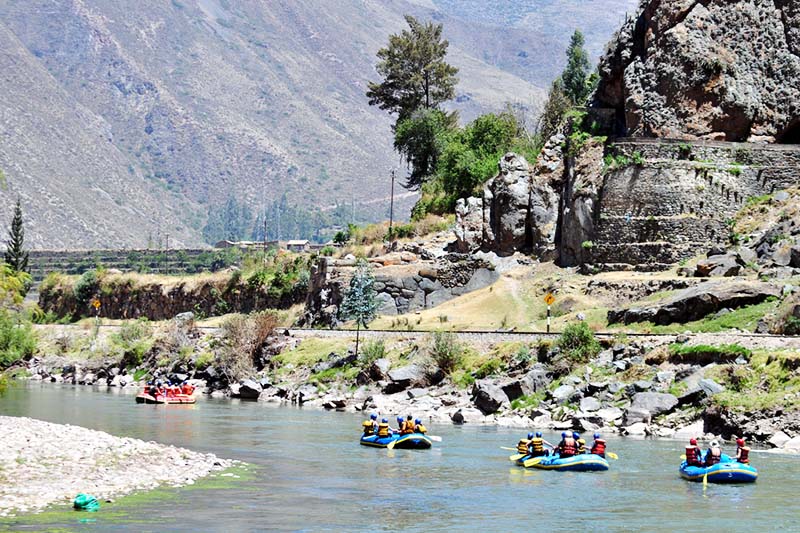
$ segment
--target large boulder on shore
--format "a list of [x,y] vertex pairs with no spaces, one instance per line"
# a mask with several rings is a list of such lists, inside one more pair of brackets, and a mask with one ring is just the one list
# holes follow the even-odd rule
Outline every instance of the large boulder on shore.
[[248,379],[242,381],[239,386],[238,397],[245,399],[258,399],[263,389],[261,385],[253,380]]
[[771,297],[780,297],[782,288],[768,283],[745,281],[739,281],[731,283],[719,282],[703,283],[689,288],[652,306],[608,311],[608,322],[628,324],[648,321],[658,325],[667,325],[673,323],[683,323],[701,319],[724,308],[733,309],[760,303]]
[[391,370],[388,373],[389,382],[384,389],[384,393],[390,394],[402,391],[413,385],[425,384],[425,371],[422,367],[412,364],[406,366]]
[[472,392],[473,402],[478,409],[485,415],[489,415],[498,411],[502,408],[509,406],[509,399],[501,387],[487,380],[480,380],[475,382]]
[[678,404],[678,398],[671,394],[667,393],[645,392],[634,394],[630,410],[640,410],[648,412],[653,417],[669,412],[675,408]]

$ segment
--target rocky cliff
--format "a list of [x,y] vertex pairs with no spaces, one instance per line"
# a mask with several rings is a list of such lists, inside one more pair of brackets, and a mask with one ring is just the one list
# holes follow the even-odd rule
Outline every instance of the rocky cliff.
[[800,7],[793,0],[649,0],[642,3],[636,15],[628,20],[612,42],[600,65],[601,80],[593,103],[594,107],[612,109],[616,115],[618,132],[623,135],[736,141],[797,143],[800,139],[800,37]]

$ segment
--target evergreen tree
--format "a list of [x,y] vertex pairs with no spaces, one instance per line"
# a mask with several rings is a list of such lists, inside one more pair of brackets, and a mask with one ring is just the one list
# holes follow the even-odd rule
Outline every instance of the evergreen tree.
[[355,353],[358,358],[359,339],[361,327],[367,328],[368,323],[375,319],[378,306],[374,287],[375,279],[367,262],[362,259],[357,266],[356,271],[351,281],[340,308],[340,316],[345,319],[355,319],[357,326],[356,348]]
[[16,272],[28,272],[29,253],[24,249],[24,233],[21,204],[18,198],[16,204],[9,234],[9,239],[6,243],[7,247],[4,258],[5,263],[9,265]]
[[556,134],[563,121],[565,115],[572,105],[564,90],[561,78],[557,78],[551,86],[548,97],[538,123],[537,132],[544,143],[553,135]]
[[380,60],[376,68],[384,79],[381,83],[369,83],[368,97],[370,105],[377,105],[382,109],[398,114],[398,121],[410,117],[412,113],[421,108],[432,109],[455,96],[456,75],[459,70],[444,61],[449,45],[448,41],[442,39],[442,24],[424,23],[407,14],[405,19],[410,29],[389,37],[389,46],[379,50],[377,55]]
[[568,63],[565,69],[561,76],[564,94],[568,97],[573,105],[577,106],[584,105],[588,97],[591,90],[590,75],[590,63],[588,55],[585,49],[585,40],[583,34],[577,29],[571,39],[567,52]]

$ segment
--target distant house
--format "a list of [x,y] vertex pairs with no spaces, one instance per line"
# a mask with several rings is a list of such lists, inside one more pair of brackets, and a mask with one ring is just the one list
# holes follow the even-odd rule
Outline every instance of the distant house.
[[[236,247],[242,250],[254,250],[263,249],[265,246],[265,241],[238,241],[222,240],[215,243],[214,247],[219,249],[232,248]],[[278,248],[279,244],[278,241],[266,241],[266,247],[268,249]]]
[[309,251],[310,247],[310,241],[306,240],[289,240],[286,244],[286,250],[293,252],[305,252]]

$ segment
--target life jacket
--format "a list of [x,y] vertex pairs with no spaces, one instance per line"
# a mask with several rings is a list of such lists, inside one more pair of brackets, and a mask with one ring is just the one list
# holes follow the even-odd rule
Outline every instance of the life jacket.
[[389,431],[389,427],[388,423],[385,423],[381,422],[378,426],[378,437],[387,437],[390,435]]
[[400,429],[401,429],[401,434],[410,434],[414,432],[414,425],[413,421],[404,421]]
[[560,447],[560,455],[563,457],[570,457],[576,455],[576,443],[574,438],[570,437],[567,437],[562,440]]
[[719,463],[721,458],[721,448],[711,448],[708,453],[706,457],[706,466],[714,465]]
[[745,464],[749,464],[749,451],[750,451],[749,447],[744,446],[746,447],[739,447],[738,450],[738,462]]
[[701,454],[701,450],[695,445],[686,446],[685,451],[687,464],[691,466],[702,466]]
[[523,454],[528,454],[528,448],[530,441],[526,439],[522,439],[518,442],[517,449],[518,453]]
[[181,392],[185,395],[192,395],[194,391],[194,386],[187,384],[183,386],[182,385]]
[[533,453],[536,454],[540,454],[544,452],[544,445],[542,437],[536,437],[530,440]]
[[585,439],[581,438],[576,441],[577,453],[580,454],[585,454],[586,452],[586,443]]
[[415,426],[414,430],[416,433],[420,433],[423,434],[427,433],[427,429],[424,425],[420,424],[419,424]]
[[363,433],[365,436],[369,436],[373,434],[374,430],[374,428],[373,424],[371,420],[365,420],[362,424]]
[[602,439],[595,439],[591,449],[591,453],[605,457],[606,441]]

